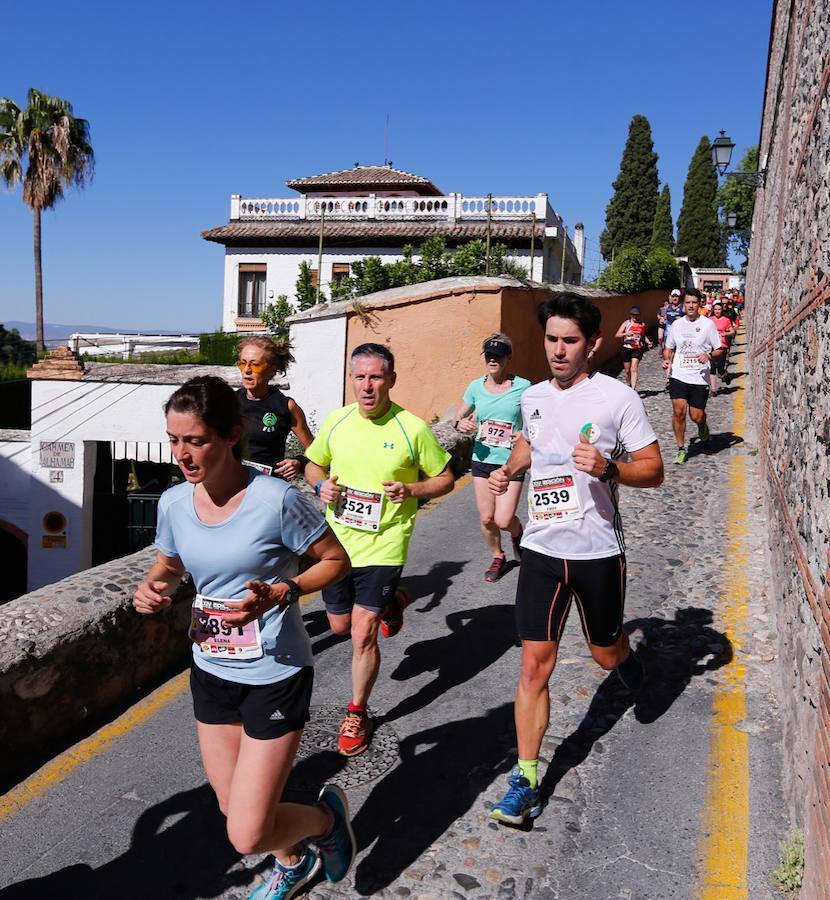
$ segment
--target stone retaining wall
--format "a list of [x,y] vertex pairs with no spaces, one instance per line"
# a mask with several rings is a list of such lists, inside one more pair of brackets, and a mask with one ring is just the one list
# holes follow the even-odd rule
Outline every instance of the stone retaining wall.
[[830,570],[827,559],[830,542],[830,393],[827,388],[830,365],[830,203],[830,112],[827,95],[830,78],[830,6],[805,0],[774,6],[760,155],[761,165],[767,167],[766,185],[757,191],[747,283],[750,386],[766,477],[774,593],[776,597],[785,725],[786,790],[794,823],[805,830],[806,858],[803,900],[826,898],[830,877]]
[[[141,690],[177,668],[186,666],[191,646],[186,638],[193,587],[188,581],[174,596],[172,606],[151,618],[134,613],[131,594],[150,566],[156,550],[150,547],[140,552],[82,572],[3,604],[0,619],[0,781],[11,779],[22,770],[21,760],[38,760],[73,739],[89,720],[94,722],[128,702]],[[453,454],[451,465],[457,477],[469,466],[472,441],[445,423],[434,426],[439,442]],[[312,493],[305,482],[297,481],[299,487]]]

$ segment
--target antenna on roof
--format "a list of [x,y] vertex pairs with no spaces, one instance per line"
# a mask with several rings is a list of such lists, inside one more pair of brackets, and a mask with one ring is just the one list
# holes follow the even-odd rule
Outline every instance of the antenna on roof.
[[384,166],[391,167],[391,162],[389,159],[389,123],[390,117],[387,111],[384,136]]

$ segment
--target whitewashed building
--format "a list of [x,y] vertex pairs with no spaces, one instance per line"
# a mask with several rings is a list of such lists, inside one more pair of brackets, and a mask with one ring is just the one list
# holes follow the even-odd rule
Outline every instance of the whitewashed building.
[[[491,242],[508,246],[508,257],[525,267],[531,281],[580,283],[584,256],[584,233],[578,224],[571,239],[560,216],[554,211],[545,192],[531,196],[465,196],[459,193],[443,194],[429,179],[387,166],[358,166],[345,170],[286,182],[299,196],[280,198],[231,196],[230,222],[202,233],[204,239],[225,245],[223,324],[224,331],[261,330],[260,313],[282,293],[293,302],[301,262],[308,262],[315,282],[328,297],[332,283],[349,276],[354,262],[374,255],[386,262],[401,260],[404,245],[418,246],[431,235],[441,235],[450,249],[474,239],[484,240],[489,232]],[[321,232],[323,249],[321,266],[319,252]]]

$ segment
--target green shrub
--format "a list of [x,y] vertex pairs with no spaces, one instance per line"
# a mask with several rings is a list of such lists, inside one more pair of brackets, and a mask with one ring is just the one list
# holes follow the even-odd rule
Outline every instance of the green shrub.
[[232,332],[218,332],[200,334],[200,343],[199,354],[203,363],[218,365],[232,365],[236,364],[239,335]]
[[268,331],[272,334],[283,336],[287,336],[289,331],[286,319],[295,312],[293,307],[288,300],[287,295],[282,294],[278,296],[274,303],[269,303],[261,316],[263,322]]
[[797,830],[792,832],[788,838],[778,846],[781,853],[781,865],[771,873],[774,879],[781,890],[795,896],[800,889],[803,881],[804,859],[804,841],[803,834]]
[[664,247],[655,247],[649,253],[647,258],[650,286],[657,289],[669,290],[680,287],[680,269],[672,253]]
[[598,280],[598,285],[604,289],[620,293],[639,293],[646,290],[650,287],[650,273],[646,253],[638,247],[628,244],[617,253],[613,262],[603,271]]

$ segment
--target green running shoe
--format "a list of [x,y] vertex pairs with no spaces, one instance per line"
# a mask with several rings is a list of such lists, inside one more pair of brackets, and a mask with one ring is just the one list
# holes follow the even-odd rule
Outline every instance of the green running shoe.
[[708,423],[704,421],[701,425],[698,426],[698,438],[701,443],[704,443],[708,441],[710,437],[710,431],[708,425]]
[[682,464],[686,462],[688,454],[686,448],[679,448],[673,460],[673,464]]

